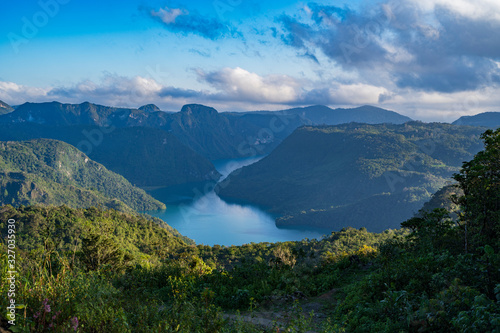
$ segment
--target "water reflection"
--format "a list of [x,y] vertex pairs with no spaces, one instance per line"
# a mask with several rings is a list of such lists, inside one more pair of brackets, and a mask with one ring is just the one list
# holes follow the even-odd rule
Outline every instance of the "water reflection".
[[[275,217],[257,207],[250,205],[243,205],[224,202],[213,190],[207,193],[190,200],[186,200],[185,193],[177,198],[185,200],[175,201],[173,193],[157,191],[150,194],[167,204],[167,211],[151,212],[148,214],[161,218],[184,235],[195,240],[197,244],[216,245],[239,245],[254,242],[274,242],[294,240],[301,240],[305,238],[319,238],[328,231],[319,229],[291,228],[278,228],[275,224]],[[214,161],[214,165],[223,176],[221,180],[234,170],[257,161],[263,157],[255,157],[233,160]]]

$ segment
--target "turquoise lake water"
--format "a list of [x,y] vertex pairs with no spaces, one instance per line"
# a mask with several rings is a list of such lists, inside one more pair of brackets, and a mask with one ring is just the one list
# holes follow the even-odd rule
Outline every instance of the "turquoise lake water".
[[[217,244],[226,246],[247,244],[253,242],[275,242],[319,238],[323,235],[329,233],[328,230],[296,227],[297,228],[278,228],[275,224],[275,217],[258,207],[250,205],[243,205],[225,202],[209,187],[205,189],[192,186],[182,187],[149,191],[157,199],[166,203],[167,207],[165,211],[148,212],[148,214],[160,218],[176,229],[182,234],[196,241],[197,244],[213,245]],[[257,161],[263,157],[254,157],[229,160],[214,161],[214,165],[224,178],[231,172],[241,167]]]

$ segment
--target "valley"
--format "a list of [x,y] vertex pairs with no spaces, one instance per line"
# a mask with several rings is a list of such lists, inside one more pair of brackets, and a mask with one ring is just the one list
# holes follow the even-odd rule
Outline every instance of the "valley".
[[0,333],[458,333],[500,333],[500,38],[500,0],[265,1],[261,0],[95,1],[39,0],[35,1],[0,1],[0,314]]
[[[26,316],[17,322],[26,332],[63,331],[93,332],[264,332],[291,331],[302,332],[415,331],[415,327],[439,331],[460,331],[461,325],[478,327],[479,331],[493,330],[499,318],[496,297],[500,279],[491,269],[500,268],[498,258],[498,152],[499,130],[486,132],[484,127],[412,121],[391,111],[366,106],[353,109],[335,109],[319,106],[271,112],[220,113],[209,107],[191,104],[176,112],[163,112],[152,104],[136,109],[112,108],[85,103],[76,105],[53,103],[19,105],[0,117],[0,226],[4,241],[9,237],[5,221],[16,224],[17,250],[24,263],[18,268],[24,280],[17,301],[27,305]],[[8,283],[1,283],[0,292],[7,292]],[[4,260],[9,243],[2,242]],[[486,215],[478,212],[487,206]]]

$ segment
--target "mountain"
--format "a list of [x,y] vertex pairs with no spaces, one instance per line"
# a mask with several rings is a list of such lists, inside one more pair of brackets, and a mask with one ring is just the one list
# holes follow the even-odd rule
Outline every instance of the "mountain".
[[289,109],[280,111],[262,111],[240,112],[227,112],[223,114],[230,118],[238,118],[246,122],[253,124],[259,128],[259,132],[268,134],[268,136],[274,138],[273,148],[296,129],[304,125],[335,125],[354,122],[372,124],[390,123],[395,124],[401,124],[412,120],[395,112],[371,106],[362,106],[357,108],[347,109],[332,109],[323,105],[317,105],[306,107]]
[[[119,127],[125,127],[138,126],[159,128],[171,133],[183,143],[199,154],[210,160],[243,157],[252,154],[245,148],[259,146],[261,142],[256,143],[254,139],[247,139],[251,137],[255,137],[259,131],[259,127],[240,119],[230,119],[213,108],[196,104],[190,104],[182,107],[181,112],[171,113],[160,112],[148,113],[140,111],[133,111],[128,115],[115,113],[108,118],[109,123]],[[262,149],[266,152],[271,151],[267,146]]]
[[37,204],[54,205],[60,205],[64,204],[73,207],[102,206],[127,211],[133,209],[139,211],[164,209],[165,205],[149,196],[146,192],[133,186],[121,176],[109,171],[102,165],[91,160],[84,154],[74,147],[61,141],[45,139],[39,139],[30,141],[16,142],[0,142],[0,149],[0,204],[27,205]]
[[183,144],[172,134],[159,129],[138,127],[121,128],[111,127],[83,126],[51,126],[33,123],[26,123],[4,124],[0,123],[0,140],[7,141],[18,141],[45,138],[60,140],[70,144],[80,149],[92,159],[114,172],[118,173],[137,186],[169,186],[187,183],[194,183],[217,180],[220,176],[210,161],[195,152]]
[[320,105],[306,107],[290,109],[281,111],[281,113],[298,115],[302,118],[309,121],[314,125],[334,125],[353,122],[371,124],[379,124],[383,123],[402,124],[413,119],[399,114],[393,111],[389,111],[384,109],[367,105],[355,108],[347,109],[342,108],[332,109],[326,106]]
[[0,115],[9,113],[15,110],[13,108],[7,104],[0,100]]
[[370,125],[354,123],[334,126],[300,127],[269,155],[260,161],[242,169],[236,174],[232,174],[217,186],[216,190],[222,198],[235,201],[248,202],[262,206],[272,213],[282,215],[277,220],[277,225],[304,225],[338,229],[349,226],[358,228],[365,227],[373,231],[381,231],[390,228],[398,228],[400,223],[418,211],[431,195],[443,186],[451,175],[458,170],[464,160],[470,160],[482,147],[480,139],[481,129],[443,124],[428,124],[413,122],[402,125]]
[[303,125],[318,125],[325,124],[332,125],[353,122],[376,123],[404,123],[412,119],[390,111],[369,106],[365,106],[353,109],[331,109],[325,106],[313,106],[273,112],[266,111],[237,113],[233,112],[219,113],[213,108],[197,104],[185,105],[180,112],[163,112],[153,104],[143,106],[138,109],[117,108],[98,105],[86,102],[81,104],[63,104],[56,102],[49,103],[25,103],[8,115],[0,116],[0,123],[34,123],[52,126],[65,126],[84,125],[126,127],[142,127],[157,128],[171,133],[178,138],[181,142],[209,160],[233,158],[266,154],[272,150],[297,128]]
[[12,112],[0,118],[0,122],[19,123],[29,122],[41,124],[56,125],[60,126],[65,125],[96,125],[103,126],[107,125],[107,119],[112,114],[126,114],[134,109],[123,109],[98,105],[87,102],[80,104],[64,104],[57,102],[49,102],[47,103],[26,103],[19,106]]
[[463,116],[456,120],[453,124],[457,125],[480,126],[491,128],[496,128],[500,127],[500,112],[486,112],[475,115],[471,116]]
[[264,135],[258,143],[253,138],[259,134],[259,127],[240,119],[229,119],[212,108],[194,104],[184,106],[180,112],[173,113],[160,111],[153,105],[147,105],[137,109],[116,108],[92,104],[87,102],[80,104],[64,104],[56,102],[48,103],[25,103],[9,114],[0,116],[0,123],[8,124],[31,123],[55,126],[91,125],[105,127],[145,127],[161,129],[171,133],[183,143],[209,160],[242,157],[253,154],[246,148],[255,146],[264,152],[268,152],[272,149],[267,147],[268,134]]
[[146,105],[139,107],[139,110],[147,112],[159,112],[161,111],[158,106],[157,106],[153,104],[150,104]]

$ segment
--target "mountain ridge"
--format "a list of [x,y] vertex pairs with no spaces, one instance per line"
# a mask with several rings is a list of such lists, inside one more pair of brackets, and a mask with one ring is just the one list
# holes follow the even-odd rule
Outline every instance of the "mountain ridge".
[[278,111],[233,113],[229,112],[220,113],[212,107],[196,104],[187,104],[178,112],[173,113],[158,111],[159,108],[151,104],[143,106],[138,109],[109,107],[86,102],[79,104],[64,104],[57,102],[47,103],[25,103],[8,115],[0,116],[0,123],[26,123],[31,122],[48,125],[61,126],[87,125],[125,127],[145,127],[158,128],[172,133],[184,144],[210,160],[243,157],[258,154],[267,154],[299,126],[325,123],[331,125],[347,122],[359,121],[364,117],[366,122],[379,123],[389,122],[402,123],[412,119],[380,108],[365,106],[353,109],[331,109],[325,106],[315,106]]
[[496,128],[500,127],[500,112],[491,111],[489,112],[485,112],[470,116],[462,116],[451,124],[459,125],[480,126],[490,128]]

